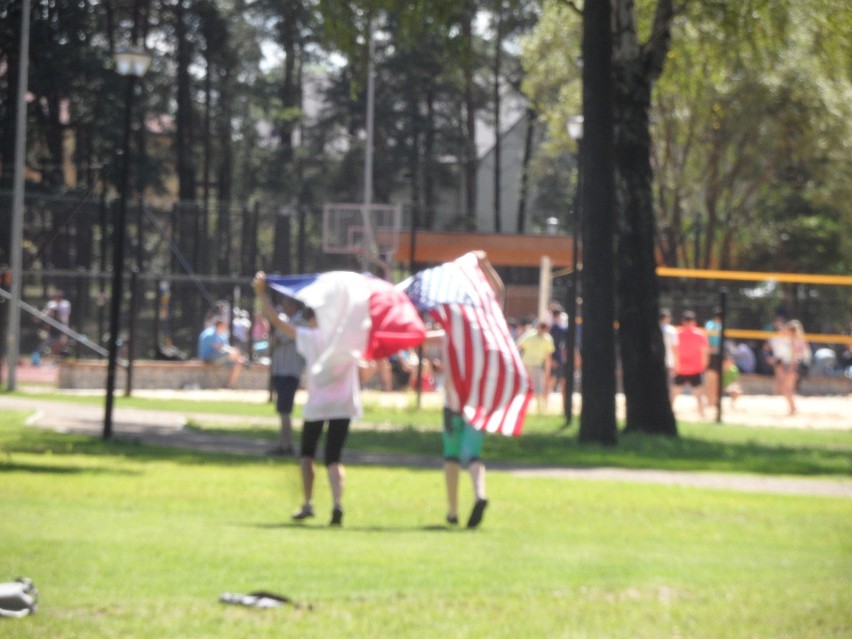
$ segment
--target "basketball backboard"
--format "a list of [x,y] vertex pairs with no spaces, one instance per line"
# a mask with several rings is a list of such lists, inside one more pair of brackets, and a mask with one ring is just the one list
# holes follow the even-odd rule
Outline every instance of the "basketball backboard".
[[325,253],[361,255],[370,263],[379,264],[388,274],[392,268],[394,257],[397,251],[401,226],[401,205],[372,204],[368,206],[356,203],[342,203],[340,204],[326,204],[323,213],[323,249]]

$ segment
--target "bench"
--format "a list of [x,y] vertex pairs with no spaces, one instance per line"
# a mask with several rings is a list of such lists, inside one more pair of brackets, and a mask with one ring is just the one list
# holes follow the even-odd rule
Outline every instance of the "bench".
[[[136,360],[133,364],[133,389],[217,389],[223,387],[228,375],[228,369],[223,366],[209,364],[199,360],[175,361],[151,360]],[[62,360],[60,364],[57,385],[59,389],[97,389],[106,387],[107,362],[103,360]],[[256,363],[242,371],[237,382],[237,389],[248,390],[266,390],[269,386],[269,369],[267,365]],[[123,389],[126,384],[126,370],[120,366],[116,370],[116,388]]]

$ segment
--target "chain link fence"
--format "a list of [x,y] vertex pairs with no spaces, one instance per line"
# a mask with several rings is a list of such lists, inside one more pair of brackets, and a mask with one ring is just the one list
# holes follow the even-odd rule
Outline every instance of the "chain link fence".
[[[167,345],[190,357],[195,355],[197,335],[214,309],[253,309],[252,277],[257,270],[279,273],[306,272],[358,268],[352,256],[323,254],[319,229],[322,222],[322,210],[300,209],[258,203],[234,207],[205,206],[195,202],[158,207],[138,203],[128,207],[124,276],[125,281],[120,340],[126,349],[132,335],[134,358],[164,357],[163,347]],[[27,193],[24,211],[22,301],[41,310],[58,290],[71,303],[70,328],[105,348],[109,340],[109,304],[114,246],[113,226],[118,200],[90,192],[69,196]],[[27,312],[21,318],[20,350],[23,355],[38,353],[44,349],[46,326],[44,320]],[[0,271],[8,271],[11,221],[11,192],[0,192]],[[99,357],[98,353],[71,339],[63,354],[80,358]],[[5,323],[7,301],[0,300],[3,319]]]
[[[210,313],[217,307],[252,310],[251,276],[260,269],[275,273],[314,272],[336,269],[360,269],[364,267],[354,256],[324,254],[321,240],[322,210],[265,203],[229,207],[194,202],[160,206],[136,203],[128,207],[125,276],[121,339],[125,346],[133,333],[134,358],[164,357],[163,346],[170,346],[188,356],[195,356],[196,339]],[[54,291],[60,290],[71,303],[70,327],[103,347],[108,343],[108,314],[113,250],[116,239],[111,234],[118,201],[90,191],[66,196],[28,192],[25,203],[24,222],[22,300],[36,308],[44,308]],[[660,278],[661,306],[670,307],[676,319],[683,310],[691,309],[706,320],[718,304],[722,286],[727,290],[728,327],[761,331],[777,312],[802,321],[808,333],[848,335],[852,332],[852,287],[760,282],[730,282],[684,278]],[[21,353],[37,353],[44,343],[44,322],[28,314],[21,317]],[[0,192],[0,271],[8,262],[11,222],[11,192]],[[65,353],[80,358],[99,356],[79,343],[69,343]],[[560,300],[568,294],[563,277],[554,281],[553,297]],[[514,281],[512,269],[506,269],[507,281]]]

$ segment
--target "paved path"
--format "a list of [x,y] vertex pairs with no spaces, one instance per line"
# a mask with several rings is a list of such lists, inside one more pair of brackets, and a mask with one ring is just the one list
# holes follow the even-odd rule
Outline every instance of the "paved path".
[[[513,473],[519,476],[577,480],[606,480],[673,485],[695,488],[704,488],[785,494],[812,495],[852,498],[852,479],[818,479],[756,475],[605,468],[534,467],[493,461],[488,464],[490,469]],[[113,434],[116,439],[209,452],[256,456],[265,456],[270,442],[251,438],[211,433],[185,428],[189,420],[228,424],[240,423],[244,418],[228,415],[192,414],[116,407],[113,414]],[[103,406],[50,401],[22,396],[0,395],[0,410],[20,410],[33,411],[28,423],[32,426],[70,433],[99,436],[103,428]],[[440,460],[433,456],[346,452],[347,464],[439,468]],[[180,394],[187,399],[228,399],[227,391],[192,391]],[[267,394],[240,392],[238,401],[265,402]],[[379,394],[385,396],[384,401],[406,406],[411,397],[400,394]],[[251,417],[252,423],[277,424],[277,417],[273,413],[268,417]],[[827,412],[842,411],[844,398],[840,398],[841,405],[833,407]],[[830,427],[842,427],[843,421],[835,423]],[[163,393],[150,393],[152,397]]]

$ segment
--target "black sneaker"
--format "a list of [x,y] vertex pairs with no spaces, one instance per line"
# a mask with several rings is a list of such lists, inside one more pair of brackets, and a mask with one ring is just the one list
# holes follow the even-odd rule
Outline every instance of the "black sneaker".
[[332,512],[332,516],[329,526],[342,526],[343,512],[342,508],[338,507],[334,507]]
[[303,504],[301,508],[292,515],[292,519],[297,520],[303,520],[314,516],[314,512],[313,508],[311,504]]
[[467,528],[475,528],[481,523],[484,512],[488,504],[488,499],[477,499],[467,523]]
[[447,523],[451,525],[457,525],[458,523],[458,517],[453,515],[447,515],[446,518]]

